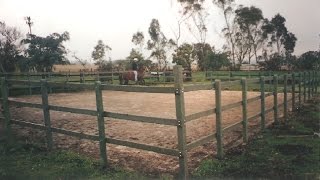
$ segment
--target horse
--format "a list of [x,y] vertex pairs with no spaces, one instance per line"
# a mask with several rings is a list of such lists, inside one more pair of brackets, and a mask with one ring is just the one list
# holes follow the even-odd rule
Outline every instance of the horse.
[[[120,85],[128,85],[129,81],[129,80],[134,81],[135,81],[135,76],[133,71],[125,71],[127,72],[120,73],[119,76]],[[145,67],[142,66],[138,68],[137,73],[137,80],[136,84],[143,85],[145,84],[144,78],[145,72]]]

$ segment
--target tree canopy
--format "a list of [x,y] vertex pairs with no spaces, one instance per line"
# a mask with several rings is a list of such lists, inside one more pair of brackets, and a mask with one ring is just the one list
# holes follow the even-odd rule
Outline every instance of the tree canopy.
[[22,42],[27,45],[28,45],[28,49],[26,51],[26,59],[28,68],[37,70],[39,72],[51,72],[54,64],[68,64],[69,62],[65,56],[67,54],[67,50],[63,44],[63,42],[67,41],[71,38],[68,32],[65,32],[61,34],[57,33],[54,33],[48,36],[44,37],[38,36],[31,34],[28,35],[28,38],[23,40]]
[[23,58],[22,53],[22,49],[21,45],[19,41],[20,41],[22,37],[21,33],[16,29],[18,28],[8,26],[3,22],[0,21],[0,72],[12,72],[16,70],[17,63]]

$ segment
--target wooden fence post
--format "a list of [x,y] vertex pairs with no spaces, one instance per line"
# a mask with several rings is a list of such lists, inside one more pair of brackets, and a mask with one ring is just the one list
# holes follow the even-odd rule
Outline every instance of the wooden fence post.
[[30,81],[31,81],[30,73],[28,70],[27,74],[29,89],[29,95],[32,95],[32,86]]
[[316,95],[318,93],[319,79],[319,74],[316,70],[315,72],[315,83],[316,81],[315,88],[316,86],[315,91]]
[[307,85],[306,76],[306,72],[303,72],[303,96],[304,96],[303,100],[304,104],[306,102],[307,94],[306,95],[307,91]]
[[316,83],[317,81],[316,86],[316,93],[318,93],[318,88],[320,87],[318,87],[320,84],[319,85],[320,79],[320,77],[318,76],[320,76],[318,71],[316,71]]
[[299,104],[298,102],[299,105],[297,106],[301,107],[302,101],[302,96],[301,92],[302,84],[302,75],[300,71],[299,76],[299,80],[298,81],[299,85],[298,83],[299,91]]
[[113,67],[112,69],[111,80],[112,84],[114,84],[114,78]]
[[104,116],[103,97],[102,98],[101,82],[99,81],[98,80],[95,84],[96,99],[97,117],[98,123],[99,139],[100,155],[102,166],[105,167],[107,166],[107,157],[106,142],[105,131]]
[[287,83],[288,79],[287,78],[287,74],[284,74],[284,91],[283,89],[284,93],[284,121],[287,121],[288,119],[288,105],[287,100],[288,102],[287,98],[288,100],[287,95],[288,95],[287,92]]
[[178,121],[177,130],[178,140],[179,160],[179,178],[182,179],[187,179],[188,177],[187,157],[186,142],[186,135],[185,114],[185,110],[184,93],[183,80],[183,76],[182,74],[183,70],[181,65],[176,65],[175,67],[174,65],[175,86],[175,95],[176,113],[177,123]]
[[292,111],[294,111],[296,106],[295,104],[296,100],[295,102],[296,99],[295,94],[295,73],[292,73],[292,79],[291,83],[292,87]]
[[278,121],[278,91],[277,93],[278,89],[278,76],[276,75],[273,76],[273,80],[274,90],[273,89],[274,97],[274,120],[275,124],[276,124],[280,123]]
[[264,131],[265,129],[265,78],[266,77],[262,76],[260,78],[260,83],[261,99],[261,131]]
[[311,98],[311,73],[309,70],[308,75],[308,100],[312,99]]
[[1,86],[2,104],[2,112],[4,116],[5,122],[5,134],[9,140],[10,142],[11,138],[11,118],[9,106],[8,99],[9,95],[8,88],[8,83],[5,77],[2,77],[1,80]]
[[44,119],[44,123],[46,128],[46,132],[47,146],[48,150],[52,150],[53,145],[52,134],[50,118],[49,106],[48,95],[48,85],[47,80],[43,79],[39,82],[41,82],[41,86],[42,100],[42,104]]
[[247,82],[246,78],[242,78],[241,80],[242,88],[242,107],[243,123],[243,140],[246,144],[248,141],[248,132],[247,115]]
[[215,96],[216,112],[215,110],[216,116],[216,131],[217,149],[217,157],[221,159],[222,157],[223,159],[223,144],[222,140],[223,136],[222,125],[222,114],[221,105],[222,107],[221,100],[221,81],[219,80],[215,80]]
[[312,71],[312,82],[311,80],[312,84],[312,92],[311,90],[312,94],[312,98],[314,96],[315,92],[315,71]]
[[[51,81],[52,79],[52,73],[50,71],[48,74],[48,80]],[[52,87],[51,86],[47,86],[49,89],[49,93],[52,93]],[[48,84],[47,83],[47,85],[48,85]]]
[[84,83],[84,75],[82,71],[80,71],[80,83]]

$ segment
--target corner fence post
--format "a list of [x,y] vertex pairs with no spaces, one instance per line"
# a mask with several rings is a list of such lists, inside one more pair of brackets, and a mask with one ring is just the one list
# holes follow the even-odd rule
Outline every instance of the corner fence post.
[[222,140],[223,136],[222,125],[222,118],[221,101],[221,81],[219,80],[215,80],[215,96],[216,112],[215,110],[216,116],[216,131],[217,149],[217,157],[221,159],[222,157],[223,159],[223,144]]
[[100,153],[101,163],[103,167],[106,167],[107,165],[107,157],[106,142],[105,131],[104,116],[103,97],[102,98],[101,82],[99,81],[98,80],[95,84],[96,101],[97,115],[98,124],[99,138],[99,143]]
[[295,87],[295,82],[296,84],[295,79],[295,73],[292,73],[292,79],[291,83],[292,87],[292,113],[294,111],[296,107],[295,102],[296,102]]
[[53,145],[52,134],[50,118],[49,106],[48,95],[48,85],[47,80],[43,79],[39,81],[41,82],[42,103],[43,113],[44,118],[44,122],[46,130],[46,132],[47,146],[48,150],[52,150]]
[[186,140],[186,135],[185,114],[185,107],[184,96],[183,77],[182,72],[183,70],[181,65],[176,65],[175,67],[174,65],[175,86],[175,98],[176,112],[177,124],[178,122],[177,129],[178,140],[179,160],[179,179],[187,179],[188,177],[187,157]]
[[261,99],[261,131],[264,131],[265,129],[265,78],[266,77],[262,76],[260,78]]
[[278,121],[278,91],[277,93],[278,89],[278,77],[279,76],[275,75],[273,77],[273,82],[274,88],[273,92],[274,98],[274,120],[275,124],[276,124],[280,123]]
[[287,89],[287,83],[288,79],[287,74],[284,74],[284,82],[283,80],[284,84],[284,90],[283,88],[284,96],[284,121],[287,121],[288,119],[288,104],[287,100],[288,102],[287,98],[288,100],[287,96],[288,98]]
[[303,97],[304,95],[303,100],[304,104],[306,102],[307,94],[306,95],[307,91],[307,85],[306,76],[306,72],[303,72]]
[[247,113],[247,82],[246,78],[242,78],[241,80],[242,88],[242,110],[243,122],[242,120],[243,128],[243,142],[247,143],[248,141],[248,130]]
[[4,116],[5,122],[5,133],[8,139],[11,140],[11,119],[9,106],[8,99],[9,94],[8,89],[8,83],[5,77],[2,77],[1,80],[1,85],[2,103],[2,112]]

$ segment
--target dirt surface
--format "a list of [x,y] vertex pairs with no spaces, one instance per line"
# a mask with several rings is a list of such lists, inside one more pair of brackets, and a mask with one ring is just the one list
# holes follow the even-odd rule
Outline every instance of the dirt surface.
[[[134,93],[130,92],[103,91],[103,102],[105,111],[137,115],[167,118],[175,118],[175,103],[173,94]],[[177,149],[177,128],[172,126],[160,125],[105,118],[106,135],[113,138],[168,148]],[[178,171],[178,158],[126,147],[107,144],[107,150],[108,160],[112,166],[119,166],[131,170],[136,170],[143,173],[156,175],[161,173],[176,174]],[[98,135],[97,124],[97,118],[93,116],[81,115],[69,113],[50,111],[52,127],[56,127],[88,134]],[[94,92],[82,92],[80,93],[69,93],[51,94],[49,97],[49,104],[75,108],[94,109],[96,108]],[[54,133],[54,147],[59,148],[68,149],[88,155],[95,158],[99,158],[99,147],[97,142],[89,141]],[[185,93],[186,116],[187,115],[215,108],[215,97],[214,91],[197,91]],[[192,142],[215,131],[215,115],[211,115],[187,123],[187,143]],[[194,170],[202,159],[216,155],[216,145],[212,142],[196,148],[188,152],[188,164],[190,171]],[[43,115],[42,110],[29,108],[11,107],[11,114],[14,119],[23,120],[30,122],[41,124],[43,123]],[[241,107],[222,112],[223,122],[223,128],[241,120],[242,116]],[[28,128],[22,128],[18,126],[14,126],[19,135],[26,136],[30,141],[45,142],[44,133]],[[222,91],[222,104],[225,105],[241,101],[241,92],[235,91]],[[238,129],[224,134],[224,143],[227,148],[241,137],[241,125]],[[41,96],[36,95],[32,96],[22,96],[9,99],[27,102],[41,103]],[[260,112],[260,101],[256,101],[248,104],[248,118]],[[256,120],[251,121],[249,131],[251,135],[257,132],[259,128],[260,118]],[[273,107],[273,96],[266,97],[266,109]],[[248,92],[248,98],[259,96],[260,92]],[[278,94],[278,103],[282,103],[283,99],[282,94]],[[268,120],[274,117],[272,112],[267,115]],[[278,112],[281,115],[283,107]]]

